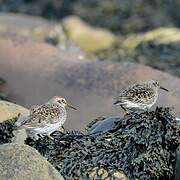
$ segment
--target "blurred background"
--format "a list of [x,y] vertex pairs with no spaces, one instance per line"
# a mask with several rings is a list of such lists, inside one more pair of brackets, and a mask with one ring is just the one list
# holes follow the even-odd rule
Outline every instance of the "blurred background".
[[69,102],[78,108],[78,111],[68,111],[69,116],[65,126],[71,129],[78,129],[83,130],[88,123],[97,117],[104,116],[121,115],[122,112],[119,107],[112,106],[112,98],[117,95],[120,90],[130,84],[141,81],[152,79],[159,80],[163,86],[171,91],[168,93],[160,92],[160,98],[155,106],[169,106],[174,107],[177,115],[180,115],[180,15],[180,0],[153,0],[149,1],[143,0],[90,0],[92,1],[81,0],[0,0],[0,99],[7,100],[16,103],[27,108],[35,104],[41,104],[45,102],[54,95],[64,96]]

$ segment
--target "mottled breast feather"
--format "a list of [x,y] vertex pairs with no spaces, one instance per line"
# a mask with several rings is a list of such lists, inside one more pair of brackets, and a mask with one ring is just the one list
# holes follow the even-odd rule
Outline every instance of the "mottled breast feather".
[[[49,104],[48,103],[37,107],[32,108],[30,112],[30,116],[28,120],[29,121],[25,123],[25,125],[36,126],[40,126],[42,124],[43,127],[44,123],[44,122],[49,123],[56,123],[61,119],[63,121],[66,119],[66,112],[65,108],[58,106],[59,105]],[[63,125],[64,122],[62,122]]]

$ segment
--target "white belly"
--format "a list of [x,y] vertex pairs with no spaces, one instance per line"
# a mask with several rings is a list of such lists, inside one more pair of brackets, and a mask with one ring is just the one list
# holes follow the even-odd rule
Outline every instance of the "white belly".
[[57,122],[59,123],[51,124],[47,124],[45,127],[41,128],[42,127],[37,128],[29,129],[31,131],[38,134],[48,134],[53,132],[57,130],[62,126],[62,122]]
[[134,109],[132,108],[138,109],[142,109],[142,110],[151,108],[154,104],[156,101],[155,101],[150,104],[135,103],[129,101],[126,101],[126,103],[124,103],[126,107],[127,108],[132,109],[130,108]]

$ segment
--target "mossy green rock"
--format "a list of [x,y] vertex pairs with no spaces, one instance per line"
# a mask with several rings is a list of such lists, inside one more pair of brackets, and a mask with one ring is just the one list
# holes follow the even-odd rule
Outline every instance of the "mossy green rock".
[[62,21],[62,23],[64,28],[67,34],[67,36],[84,50],[86,51],[93,52],[99,50],[108,48],[112,46],[115,41],[115,36],[110,32],[104,29],[98,28],[94,28],[87,24],[77,17],[73,16],[71,16],[66,18]]
[[145,33],[139,34],[132,34],[126,37],[116,37],[119,39],[116,44],[116,45],[108,49],[109,50],[101,51],[97,52],[97,57],[104,60],[105,59],[119,61],[126,61],[137,62],[143,64],[145,64],[158,69],[168,72],[175,75],[180,76],[180,69],[179,67],[180,63],[179,59],[180,53],[180,30],[177,28],[170,27],[172,28],[159,28]]
[[30,147],[26,145],[10,144],[5,144],[0,146],[0,179],[3,180],[55,180],[63,180],[63,178],[54,167],[43,158],[35,149]]
[[100,26],[101,27],[105,27],[115,32],[120,33],[120,32],[125,34],[133,32],[142,32],[163,26],[170,26],[179,24],[179,15],[178,10],[179,12],[180,3],[176,0],[170,0],[172,1],[164,0],[165,1],[160,0],[156,1],[136,0],[110,0],[112,1],[106,0],[101,1],[97,0],[89,1],[83,0],[79,0],[74,3],[73,9],[75,14],[79,16],[91,24]]

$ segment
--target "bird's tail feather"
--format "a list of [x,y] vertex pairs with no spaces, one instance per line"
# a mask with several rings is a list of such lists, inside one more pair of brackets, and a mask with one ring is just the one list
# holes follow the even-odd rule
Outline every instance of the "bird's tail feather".
[[19,128],[27,122],[29,118],[29,114],[20,114],[16,122],[15,121],[15,125],[18,129]]
[[116,105],[121,105],[125,104],[128,99],[127,97],[116,97],[118,98],[114,98],[114,100],[113,104]]

